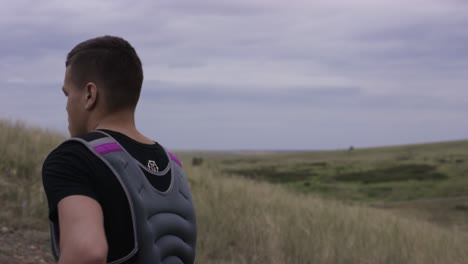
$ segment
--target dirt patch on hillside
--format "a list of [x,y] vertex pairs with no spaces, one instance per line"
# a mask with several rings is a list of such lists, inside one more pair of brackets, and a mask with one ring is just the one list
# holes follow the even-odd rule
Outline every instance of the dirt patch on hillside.
[[55,262],[50,252],[50,244],[49,233],[44,231],[22,230],[13,230],[7,227],[0,227],[0,263],[10,264],[11,263],[20,264],[55,263]]

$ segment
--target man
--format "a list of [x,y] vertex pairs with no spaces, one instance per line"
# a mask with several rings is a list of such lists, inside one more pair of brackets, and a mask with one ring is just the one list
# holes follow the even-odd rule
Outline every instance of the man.
[[84,41],[71,50],[67,57],[63,92],[67,98],[69,131],[72,138],[63,143],[50,153],[43,165],[43,184],[48,199],[51,230],[52,251],[60,264],[89,263],[194,263],[196,232],[195,213],[187,180],[183,173],[180,162],[160,145],[142,134],[136,129],[134,115],[143,80],[143,72],[141,62],[133,47],[121,37],[104,36]]

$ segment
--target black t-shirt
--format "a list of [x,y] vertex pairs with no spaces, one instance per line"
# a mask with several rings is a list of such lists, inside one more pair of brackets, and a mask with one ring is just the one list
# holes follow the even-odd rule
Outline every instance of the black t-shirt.
[[[47,196],[49,208],[49,219],[53,222],[58,222],[57,204],[62,199],[71,195],[83,195],[95,199],[101,206],[103,210],[105,231],[109,249],[108,256],[108,262],[118,259],[126,255],[134,248],[133,229],[129,204],[124,191],[117,178],[106,165],[81,143],[74,141],[68,141],[63,143],[50,153],[43,165],[43,184]],[[158,143],[152,144],[144,144],[136,141],[118,132],[107,130],[102,130],[114,138],[139,162],[153,170],[164,171],[169,164],[169,159],[165,151]],[[148,179],[156,189],[163,191],[170,187],[170,169],[166,174],[158,176],[144,172]],[[92,132],[80,137],[88,141],[104,137],[102,133]],[[136,256],[125,263],[134,262]]]

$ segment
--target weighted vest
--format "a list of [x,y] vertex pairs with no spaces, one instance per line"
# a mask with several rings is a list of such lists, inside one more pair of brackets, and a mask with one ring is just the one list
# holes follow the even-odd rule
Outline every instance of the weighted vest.
[[[121,184],[125,192],[130,205],[134,234],[134,248],[127,256],[109,263],[114,264],[122,263],[137,254],[137,264],[166,264],[193,263],[195,257],[196,235],[196,225],[195,212],[187,179],[182,169],[180,161],[171,153],[166,151],[169,159],[169,166],[171,173],[171,183],[169,188],[164,192],[155,189],[148,180],[142,170],[150,171],[133,158],[117,141],[105,132],[96,131],[105,135],[105,137],[88,142],[80,138],[74,138],[68,139],[80,142],[84,145],[110,168]],[[58,223],[51,223],[51,231],[52,253],[58,259],[59,253],[59,232]]]

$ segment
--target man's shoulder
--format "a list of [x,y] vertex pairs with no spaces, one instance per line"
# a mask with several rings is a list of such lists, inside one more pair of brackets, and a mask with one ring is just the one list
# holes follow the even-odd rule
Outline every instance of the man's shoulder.
[[60,178],[76,179],[78,174],[83,177],[87,175],[93,175],[97,172],[103,172],[105,166],[100,159],[97,159],[95,155],[82,142],[72,139],[68,139],[51,151],[44,161],[42,167],[42,176],[44,181]]
[[84,135],[66,140],[50,152],[45,161],[46,163],[52,160],[60,160],[72,158],[75,159],[81,159],[86,157],[92,154],[84,144],[75,138],[82,139],[86,141],[91,141],[99,138],[103,136],[101,133],[91,132]]
[[85,150],[83,144],[77,141],[73,140],[67,140],[63,142],[49,153],[46,160],[51,158],[53,157],[57,157],[61,156],[65,154],[70,154],[72,155],[82,151],[83,150]]

